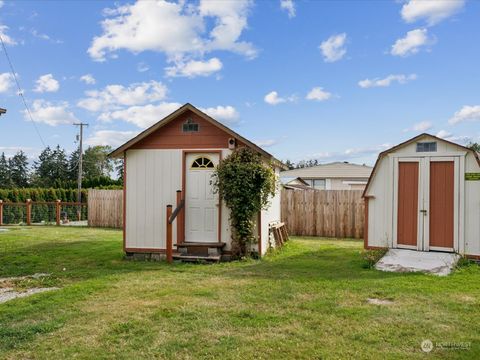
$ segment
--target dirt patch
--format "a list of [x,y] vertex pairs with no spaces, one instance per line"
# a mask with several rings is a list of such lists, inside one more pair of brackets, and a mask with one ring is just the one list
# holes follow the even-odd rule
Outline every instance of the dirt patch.
[[56,287],[52,287],[50,288],[32,288],[22,292],[16,291],[12,288],[1,288],[0,291],[0,303],[3,303],[17,298],[21,298],[30,296],[39,293],[55,290],[60,289]]
[[367,303],[375,305],[380,305],[384,306],[393,305],[394,303],[392,300],[386,299],[371,298],[367,298]]

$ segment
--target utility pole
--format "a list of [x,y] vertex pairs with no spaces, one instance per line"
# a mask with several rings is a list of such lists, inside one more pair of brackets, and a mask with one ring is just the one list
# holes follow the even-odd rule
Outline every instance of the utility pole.
[[78,138],[79,142],[79,150],[78,169],[78,173],[77,196],[77,202],[79,203],[77,212],[77,216],[79,221],[81,220],[81,195],[82,183],[83,161],[83,127],[89,125],[86,123],[76,123],[72,124],[75,126],[79,126],[79,134]]

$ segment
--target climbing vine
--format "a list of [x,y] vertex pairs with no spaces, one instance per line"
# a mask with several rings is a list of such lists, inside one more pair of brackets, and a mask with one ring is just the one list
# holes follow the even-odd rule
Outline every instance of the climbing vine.
[[277,185],[277,181],[273,165],[262,158],[260,154],[246,147],[242,147],[237,149],[220,163],[215,170],[213,180],[213,184],[228,208],[230,209],[230,221],[232,232],[232,251],[235,256],[241,257],[250,255],[251,244],[255,243],[256,239],[254,234],[255,224],[255,218],[259,211],[268,208],[270,198],[275,195]]

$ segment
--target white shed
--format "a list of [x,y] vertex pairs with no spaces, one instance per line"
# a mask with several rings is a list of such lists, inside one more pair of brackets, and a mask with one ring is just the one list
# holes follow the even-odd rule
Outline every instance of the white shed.
[[478,154],[474,151],[465,147],[428,134],[421,134],[380,154],[364,192],[366,215],[365,248],[402,248],[420,251],[434,251],[453,252],[476,258],[480,258],[480,162]]
[[[185,204],[173,224],[173,238],[178,251],[188,250],[199,255],[211,255],[217,250],[216,255],[228,255],[231,250],[231,237],[229,219],[229,210],[214,191],[210,179],[216,165],[237,147],[245,146],[255,150],[267,160],[273,160],[277,176],[284,165],[267,152],[199,110],[190,104],[186,104],[111,153],[112,157],[124,157],[124,252],[131,256],[160,258],[166,251],[166,205],[173,205],[173,209],[183,200]],[[258,240],[254,250],[262,257],[271,245],[269,227],[280,221],[280,191],[278,191],[268,210],[262,211],[257,220]]]

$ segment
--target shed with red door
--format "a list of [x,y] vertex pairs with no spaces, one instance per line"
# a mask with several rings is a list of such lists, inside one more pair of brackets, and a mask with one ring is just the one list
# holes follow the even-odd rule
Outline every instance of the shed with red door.
[[366,213],[365,248],[400,248],[421,251],[430,251],[453,252],[473,257],[480,257],[480,162],[478,153],[466,147],[429,134],[421,134],[380,154],[371,175],[364,193]]

